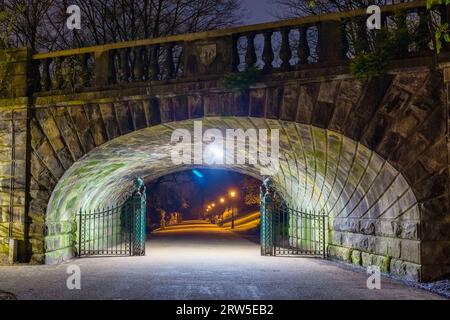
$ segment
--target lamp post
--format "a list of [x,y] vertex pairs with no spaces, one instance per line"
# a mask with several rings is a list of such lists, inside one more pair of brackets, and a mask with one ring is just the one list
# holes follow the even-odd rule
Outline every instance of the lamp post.
[[230,194],[229,194],[232,200],[231,203],[232,216],[231,225],[231,229],[234,229],[235,225],[235,214],[234,210],[235,202],[236,195],[237,195],[235,191],[230,191]]
[[211,203],[211,209],[212,207],[211,212],[210,221],[213,221],[213,216],[214,218],[216,205],[215,203]]
[[223,215],[225,208],[224,203],[225,205],[225,199],[226,198],[222,197],[220,199],[221,206],[222,204],[221,213],[221,227],[223,224]]
[[206,221],[209,216],[209,214],[212,209],[210,205],[208,205],[206,211],[205,219]]

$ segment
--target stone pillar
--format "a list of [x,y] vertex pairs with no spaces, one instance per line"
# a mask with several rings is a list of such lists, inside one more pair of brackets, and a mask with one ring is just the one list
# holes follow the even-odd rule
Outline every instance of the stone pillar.
[[27,96],[29,92],[28,72],[31,59],[29,50],[25,49],[0,51],[0,61],[4,86],[0,90],[0,213],[0,264],[19,262],[26,262],[28,255],[27,241],[28,237],[27,216],[27,211],[26,207],[28,182],[27,177],[29,158],[27,153],[29,136],[28,111],[29,100]]
[[328,22],[321,22],[319,25],[319,40],[318,49],[319,61],[322,63],[328,63],[333,64],[338,63],[343,61],[344,55],[343,56],[344,48],[342,30],[341,22],[330,21],[332,22],[326,21]]
[[186,77],[195,77],[209,75],[222,75],[227,72],[232,72],[233,58],[233,37],[222,37],[206,40],[208,41],[202,41],[186,42],[184,46],[184,64],[185,68],[184,72]]
[[[420,251],[421,259],[421,281],[427,282],[435,280],[442,276],[450,274],[450,222],[449,218],[450,210],[450,116],[450,63],[440,65],[443,75],[443,86],[445,109],[444,115],[446,123],[446,139],[447,155],[446,153],[447,166],[445,170],[442,174],[447,179],[445,188],[439,188],[436,182],[433,189],[442,190],[437,194],[433,194],[423,201],[421,201],[421,233],[420,237],[421,241]],[[443,180],[442,184],[446,183]]]
[[14,239],[10,238],[12,239],[9,239],[9,255],[8,262],[9,264],[13,264],[18,261],[18,240]]
[[31,81],[28,75],[30,69],[31,53],[29,49],[25,48],[20,48],[18,49],[13,49],[0,51],[0,99],[5,97],[10,98],[25,97],[29,94],[30,82]]
[[95,55],[95,72],[94,79],[95,85],[96,87],[100,87],[108,85],[109,83],[110,70],[109,70],[111,63],[110,59],[111,55],[109,51],[104,51],[100,52],[96,52]]

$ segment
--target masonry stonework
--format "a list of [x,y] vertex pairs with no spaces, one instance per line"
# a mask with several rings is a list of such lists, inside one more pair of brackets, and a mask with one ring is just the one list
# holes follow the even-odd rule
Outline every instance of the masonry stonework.
[[[382,271],[413,280],[428,281],[450,272],[449,165],[447,70],[437,71],[425,67],[403,68],[381,78],[362,80],[351,78],[346,66],[308,70],[286,71],[262,76],[246,94],[224,90],[221,76],[204,79],[149,82],[145,85],[127,86],[119,89],[85,90],[79,93],[62,91],[30,95],[22,89],[0,99],[0,261],[7,264],[9,237],[22,241],[21,259],[33,263],[58,262],[75,255],[76,223],[72,217],[49,215],[49,204],[64,198],[65,207],[73,208],[79,199],[62,197],[58,184],[70,178],[69,172],[79,178],[96,173],[98,181],[110,178],[122,169],[127,168],[126,160],[108,163],[110,143],[124,150],[134,150],[144,143],[139,137],[151,131],[154,148],[164,148],[156,133],[178,125],[191,126],[193,119],[203,119],[208,127],[226,126],[282,128],[282,175],[278,177],[277,186],[289,201],[299,206],[325,210],[330,216],[328,253],[331,257],[362,266],[379,265]],[[247,173],[252,169],[240,168]]]
[[[27,184],[28,149],[29,129],[28,131],[29,101],[28,95],[29,89],[29,65],[31,56],[29,50],[25,49],[13,49],[15,50],[0,51],[0,60],[8,62],[1,76],[5,78],[6,85],[0,89],[0,263],[25,262],[29,252],[28,239],[28,225],[26,204],[28,195]],[[10,247],[10,239],[16,240],[17,248]],[[15,262],[16,255],[11,254],[16,250],[18,256]]]

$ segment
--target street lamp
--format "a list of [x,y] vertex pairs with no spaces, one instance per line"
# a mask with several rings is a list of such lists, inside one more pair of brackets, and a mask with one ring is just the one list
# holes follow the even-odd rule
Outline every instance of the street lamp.
[[235,201],[234,201],[237,195],[238,194],[234,191],[230,191],[230,193],[229,194],[232,200],[231,202],[232,202],[231,206],[232,210],[231,209],[232,213],[231,229],[234,229],[235,225],[235,213],[234,211]]
[[206,211],[205,219],[208,215],[209,215],[209,213],[211,210],[212,209],[211,206],[208,205]]
[[219,200],[222,206],[221,209],[221,215],[220,213],[221,221],[220,223],[222,227],[223,225],[223,219],[225,208],[226,210],[224,203],[225,205],[225,198],[223,197],[222,196]]

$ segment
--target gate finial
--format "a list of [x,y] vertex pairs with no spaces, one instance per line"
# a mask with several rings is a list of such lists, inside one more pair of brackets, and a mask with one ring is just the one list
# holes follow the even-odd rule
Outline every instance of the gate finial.
[[266,194],[274,194],[275,189],[274,187],[274,183],[272,179],[268,177],[268,178],[265,179],[263,183],[264,189],[265,187]]
[[137,190],[137,192],[142,193],[146,192],[145,191],[145,184],[143,179],[139,177],[138,177],[136,178],[135,179],[134,184]]

